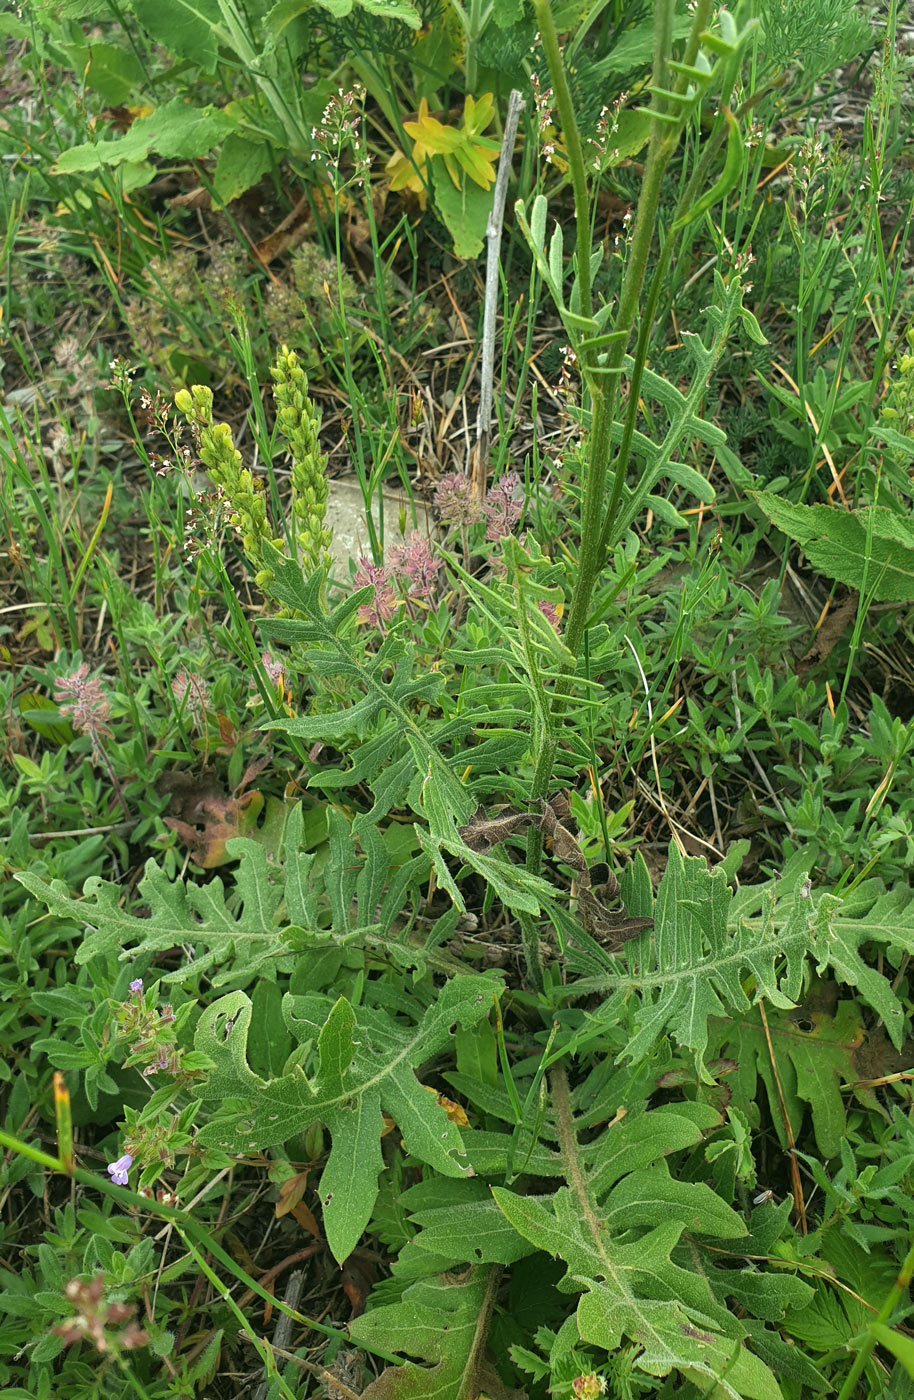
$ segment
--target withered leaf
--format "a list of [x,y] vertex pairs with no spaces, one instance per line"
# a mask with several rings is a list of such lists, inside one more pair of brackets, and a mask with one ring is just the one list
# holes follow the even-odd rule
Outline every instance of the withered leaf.
[[595,895],[591,889],[579,888],[578,893],[578,917],[583,928],[609,952],[614,952],[626,942],[653,926],[653,918],[628,915],[624,904],[618,910],[609,910]]
[[602,862],[589,869],[579,843],[562,821],[569,815],[569,805],[563,797],[550,802],[542,802],[540,810],[525,811],[514,806],[501,809],[494,817],[486,817],[484,807],[478,807],[468,823],[460,829],[460,834],[473,852],[486,853],[494,846],[531,827],[537,827],[551,843],[554,857],[575,871],[577,877],[575,890],[581,927],[609,951],[616,951],[624,942],[654,926],[651,918],[628,915],[624,904],[618,909],[608,909],[607,904],[619,898],[620,889],[616,875]]
[[501,843],[509,837],[522,831],[539,819],[539,814],[526,812],[516,807],[503,808],[496,817],[486,819],[484,807],[478,806],[467,824],[459,829],[459,833],[471,851],[482,854],[487,853],[493,846]]

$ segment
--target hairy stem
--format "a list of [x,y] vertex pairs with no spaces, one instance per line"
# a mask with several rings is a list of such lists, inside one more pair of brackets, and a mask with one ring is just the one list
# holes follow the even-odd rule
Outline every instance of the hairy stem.
[[[594,363],[588,354],[582,367],[592,398],[592,417],[581,520],[581,541],[577,573],[565,637],[566,648],[576,660],[582,649],[594,588],[604,565],[606,540],[621,498],[628,452],[624,441],[616,458],[609,512],[606,503],[607,482],[613,458],[611,431],[622,365],[639,306],[654,233],[664,174],[679,138],[679,129],[659,119],[654,121],[614,330],[626,333],[613,343],[601,368],[609,372],[587,375]],[[582,147],[548,0],[533,0],[562,126],[574,192],[577,235],[577,272],[581,314],[593,314],[589,262],[590,248],[589,195]],[[658,86],[667,86],[667,64],[671,53],[673,0],[656,0],[654,76]],[[546,794],[551,780],[559,733],[556,726],[538,754],[530,795],[535,801]],[[710,12],[711,0],[699,0],[685,56],[691,63]],[[527,866],[534,874],[539,872],[542,849],[541,833],[530,831],[527,846]],[[572,666],[568,665],[555,691],[554,714],[558,716],[569,693]],[[670,252],[665,250],[652,289],[650,312],[655,308]],[[642,326],[637,358],[642,367],[648,344],[650,315]]]
[[475,1400],[480,1392],[480,1373],[492,1314],[502,1273],[502,1267],[497,1264],[489,1266],[484,1297],[478,1314],[473,1338],[457,1395],[457,1400]]
[[[580,315],[592,316],[592,296],[590,272],[591,241],[590,224],[590,198],[582,146],[576,120],[573,102],[566,75],[552,13],[550,0],[533,0],[537,23],[548,64],[553,90],[562,127],[573,187],[576,229],[576,256]],[[662,5],[670,4],[670,0],[657,0]]]
[[560,1150],[566,1179],[577,1200],[582,1219],[594,1243],[605,1260],[608,1276],[614,1272],[603,1244],[605,1229],[598,1217],[586,1181],[580,1160],[577,1138],[574,1126],[567,1075],[563,1064],[559,1063],[550,1072],[550,1084]]

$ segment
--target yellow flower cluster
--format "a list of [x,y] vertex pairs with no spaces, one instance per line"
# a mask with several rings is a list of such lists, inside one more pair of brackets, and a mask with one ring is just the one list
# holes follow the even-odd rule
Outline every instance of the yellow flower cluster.
[[200,459],[212,480],[221,491],[226,503],[228,521],[240,535],[245,553],[255,572],[255,581],[259,587],[265,587],[271,581],[272,573],[264,564],[263,545],[267,540],[278,550],[283,550],[283,539],[272,537],[262,486],[242,464],[241,455],[234,446],[231,429],[227,423],[214,423],[212,414],[213,394],[207,386],[193,385],[190,391],[182,390],[175,395],[175,404],[193,430]]
[[[292,507],[296,534],[306,575],[331,562],[328,550],[333,533],[325,525],[328,491],[325,456],[319,445],[320,414],[308,394],[308,381],[295,353],[283,345],[271,370],[279,431],[286,440],[292,461]],[[238,533],[258,587],[267,588],[273,576],[264,559],[264,543],[268,542],[284,555],[285,540],[273,536],[263,486],[242,463],[241,453],[235,448],[229,424],[213,422],[213,394],[207,386],[195,385],[176,394],[174,403],[192,429],[200,460],[224,499],[229,523]]]
[[328,485],[326,473],[327,457],[321,452],[319,442],[320,414],[308,394],[308,381],[295,353],[283,345],[271,371],[278,426],[289,447],[292,463],[293,509],[298,540],[306,573],[311,573],[322,565],[330,565],[329,547],[333,533],[324,526],[327,505]]

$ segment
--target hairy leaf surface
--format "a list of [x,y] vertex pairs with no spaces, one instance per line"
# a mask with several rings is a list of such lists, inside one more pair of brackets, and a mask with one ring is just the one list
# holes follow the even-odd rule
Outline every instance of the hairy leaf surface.
[[904,1037],[904,1012],[888,978],[870,966],[859,953],[863,943],[887,944],[914,954],[914,904],[903,890],[886,893],[876,881],[865,882],[846,900],[810,889],[796,871],[790,879],[730,892],[724,868],[709,871],[703,858],[683,857],[673,845],[653,910],[649,883],[637,860],[622,879],[623,898],[632,913],[654,914],[655,930],[627,943],[625,957],[631,970],[628,974],[584,977],[574,984],[576,994],[603,990],[610,995],[595,1018],[615,1026],[634,992],[641,998],[636,1027],[622,1053],[634,1063],[642,1060],[665,1031],[694,1052],[701,1073],[711,1081],[704,1066],[709,1017],[743,1016],[763,997],[772,1006],[788,1010],[799,1003],[808,969],[829,967],[837,979],[851,984],[880,1017],[897,1049]]
[[206,1009],[198,1022],[194,1045],[215,1063],[201,1092],[204,1098],[247,1104],[213,1119],[199,1132],[199,1141],[232,1152],[255,1151],[287,1141],[318,1121],[329,1131],[333,1145],[319,1187],[328,1242],[339,1262],[349,1256],[366,1226],[377,1195],[377,1177],[383,1166],[380,1143],[386,1110],[397,1125],[407,1151],[447,1177],[472,1176],[472,1166],[457,1126],[416,1077],[415,1070],[450,1043],[453,1025],[472,1026],[488,1013],[497,984],[491,977],[470,975],[448,981],[418,1024],[409,1024],[378,1009],[352,1006],[343,996],[330,1006],[327,998],[285,996],[283,1019],[300,1044],[317,1039],[318,1068],[311,1078],[294,1062],[284,1075],[266,1081],[251,1069],[246,1052],[253,1005],[244,992],[231,993]]

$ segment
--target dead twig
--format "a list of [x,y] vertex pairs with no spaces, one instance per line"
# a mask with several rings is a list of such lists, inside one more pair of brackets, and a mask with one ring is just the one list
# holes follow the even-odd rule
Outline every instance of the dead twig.
[[494,371],[497,303],[499,287],[499,258],[508,185],[518,124],[525,102],[519,91],[512,90],[509,98],[503,138],[496,178],[493,202],[487,224],[487,258],[480,380],[480,399],[477,419],[476,448],[474,471],[476,494],[480,502],[484,499],[487,487],[490,433],[494,396]]

